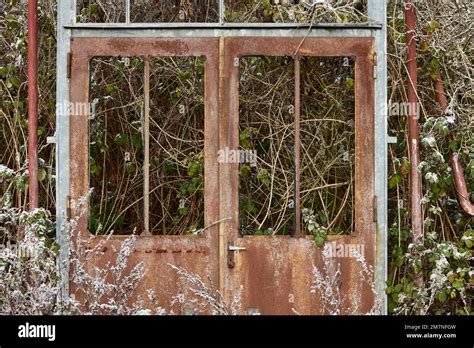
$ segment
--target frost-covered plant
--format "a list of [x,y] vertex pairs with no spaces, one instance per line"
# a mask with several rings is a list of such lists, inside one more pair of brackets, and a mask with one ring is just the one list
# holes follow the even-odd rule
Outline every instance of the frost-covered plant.
[[[442,276],[451,271],[455,274],[459,263],[467,263],[445,256],[449,266],[439,254],[446,244],[460,251],[467,248],[461,238],[474,228],[472,218],[465,214],[459,205],[449,158],[452,152],[458,153],[464,170],[468,192],[472,192],[474,173],[474,138],[472,78],[473,64],[472,55],[474,46],[470,43],[470,36],[463,34],[472,32],[474,23],[471,18],[474,7],[473,1],[415,1],[417,21],[416,32],[418,73],[418,93],[420,105],[420,157],[422,161],[418,168],[423,178],[423,212],[425,243],[421,245],[411,245],[413,237],[410,227],[410,212],[407,208],[410,197],[409,186],[409,160],[407,156],[406,127],[406,117],[389,117],[389,128],[392,135],[398,135],[399,144],[390,148],[392,159],[392,174],[389,184],[392,189],[388,194],[392,203],[388,218],[395,221],[390,229],[389,280],[387,289],[389,313],[403,314],[426,313],[433,314],[466,314],[465,306],[456,289],[452,290],[453,284]],[[400,0],[389,1],[389,28],[388,32],[389,54],[389,93],[393,102],[405,102],[408,81],[406,70],[406,42],[405,37],[404,2]],[[448,105],[447,110],[442,110],[437,100],[433,85],[441,77]],[[417,268],[422,286],[415,285],[413,264],[418,264]],[[468,293],[472,286],[465,280],[467,303],[472,302],[472,296]],[[427,250],[432,250],[423,256],[407,254],[419,251],[422,255]],[[428,237],[436,231],[436,238]]]
[[12,208],[6,205],[0,207],[0,244],[5,245],[12,242],[16,237],[19,233],[19,225],[21,210],[16,208]]
[[[142,262],[135,265],[130,265],[130,255],[133,253],[137,237],[135,233],[120,241],[118,246],[112,242],[113,232],[100,239],[92,235],[85,240],[77,231],[78,222],[86,213],[86,198],[80,198],[77,204],[78,216],[66,223],[67,235],[71,236],[68,260],[63,267],[67,267],[71,270],[70,277],[72,285],[72,293],[66,300],[64,312],[71,314],[96,315],[136,315],[165,314],[164,310],[157,303],[155,294],[150,289],[146,294],[154,307],[153,309],[145,307],[145,301],[136,291],[142,282],[145,270]],[[114,258],[102,264],[100,261],[110,245]]]
[[76,239],[71,244],[70,264],[72,268],[71,280],[74,288],[74,295],[69,304],[69,310],[73,313],[93,315],[118,315],[151,314],[151,311],[144,307],[144,302],[140,295],[135,294],[144,276],[144,267],[142,262],[133,266],[129,265],[130,256],[133,251],[136,238],[134,234],[121,241],[118,249],[112,244],[111,250],[116,256],[114,261],[108,261],[101,267],[97,261],[104,255],[106,249],[105,244],[110,240],[110,236],[91,247],[93,237],[89,240]]
[[321,306],[323,310],[323,314],[333,315],[337,315],[341,314],[341,310],[342,300],[340,292],[340,281],[341,275],[340,264],[337,264],[327,257],[323,257],[324,263],[323,270],[321,271],[315,266],[313,266],[313,283],[310,290],[311,294],[320,294]]
[[[358,288],[344,296],[339,291],[342,279],[342,273],[339,261],[335,258],[331,258],[329,249],[330,245],[326,244],[323,251],[323,266],[321,270],[317,267],[313,265],[313,282],[309,292],[319,295],[323,314],[330,315],[338,315],[342,314],[343,307],[346,314],[359,314],[372,315],[381,314],[381,302],[375,290],[374,273],[372,266],[368,265],[363,255],[359,255],[355,258],[358,264],[357,273],[355,279],[359,279],[359,283],[353,285]],[[362,313],[360,298],[353,295],[361,292],[362,286],[368,286],[374,297],[374,304],[368,312]]]
[[0,254],[0,313],[14,315],[32,315],[55,314],[58,301],[58,283],[56,259],[57,253],[56,244],[47,236],[54,232],[54,225],[51,220],[49,212],[43,209],[36,209],[30,212],[25,212],[15,208],[1,207],[0,216],[2,239]]
[[229,3],[226,9],[226,20],[233,22],[237,21],[250,22],[260,21],[287,22],[311,22],[315,23],[330,22],[335,22],[339,23],[348,22],[362,22],[367,19],[364,2],[359,0],[302,0],[298,1],[292,0],[275,0],[271,1],[267,0],[249,0],[244,2],[235,2],[236,5]]
[[[58,246],[54,241],[55,225],[48,211],[43,209],[36,209],[30,212],[4,205],[0,209],[0,314],[20,315],[67,314],[152,314],[152,309],[144,307],[144,301],[139,297],[134,297],[134,292],[142,280],[144,272],[142,263],[129,268],[129,257],[133,250],[136,237],[133,235],[121,242],[117,249],[112,245],[112,251],[117,255],[114,262],[110,262],[101,267],[93,262],[103,254],[104,246],[109,239],[104,239],[91,248],[88,247],[91,241],[78,238],[71,241],[70,256],[64,267],[71,267],[71,282],[78,290],[73,298],[61,298],[58,264]],[[148,295],[153,306],[153,313],[164,314],[164,310],[153,299],[157,297],[149,290]],[[75,234],[79,217],[68,222],[66,228],[70,236]]]
[[28,179],[28,170],[15,171],[3,165],[0,165],[0,205],[9,207],[13,206],[13,196],[14,192],[22,192],[26,191]]
[[472,303],[474,299],[473,285],[474,281],[474,272],[471,265],[473,260],[474,231],[468,231],[462,236],[460,244],[448,241],[442,242],[437,241],[437,233],[433,232],[426,234],[425,240],[410,245],[406,254],[406,266],[412,271],[407,274],[417,274],[424,279],[416,280],[414,276],[404,278],[400,283],[387,288],[386,292],[396,300],[397,305],[393,312],[397,314],[411,315],[416,314],[472,314]]
[[323,246],[326,240],[328,232],[327,228],[318,223],[318,217],[312,209],[302,208],[303,227],[308,233],[313,235],[316,245]]
[[219,290],[215,290],[211,280],[209,278],[209,284],[206,283],[199,275],[191,273],[183,268],[170,264],[168,266],[177,272],[186,290],[175,296],[172,302],[172,305],[179,304],[182,314],[189,310],[196,314],[231,315],[242,314],[241,301],[241,296],[243,289],[242,285],[235,294],[230,304],[226,303],[225,298]]

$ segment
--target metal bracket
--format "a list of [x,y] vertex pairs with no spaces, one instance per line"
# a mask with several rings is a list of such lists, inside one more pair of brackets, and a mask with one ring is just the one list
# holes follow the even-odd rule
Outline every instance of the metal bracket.
[[261,313],[260,309],[256,308],[248,308],[247,313],[249,315],[261,315]]
[[66,217],[68,221],[71,220],[71,202],[71,196],[69,195],[67,195],[66,200]]
[[55,136],[51,136],[47,137],[47,144],[56,144],[56,134]]
[[68,53],[67,56],[67,78],[70,79],[71,77],[72,60],[72,53]]
[[187,307],[182,309],[182,313],[180,314],[187,316],[194,316],[198,314],[192,309]]
[[387,136],[387,143],[390,144],[396,144],[398,141],[397,137],[393,136]]
[[379,197],[375,196],[373,198],[373,222],[378,222],[378,198]]
[[232,245],[229,245],[228,250],[231,251],[244,251],[247,249],[244,247],[240,247]]
[[377,58],[377,54],[374,53],[373,58],[373,78],[376,79],[377,79],[377,71],[378,67]]

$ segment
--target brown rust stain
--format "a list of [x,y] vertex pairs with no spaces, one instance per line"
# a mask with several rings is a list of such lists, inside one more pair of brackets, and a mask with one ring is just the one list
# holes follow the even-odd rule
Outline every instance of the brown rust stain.
[[189,47],[185,41],[181,40],[165,39],[159,41],[151,40],[141,40],[137,41],[133,40],[120,38],[114,39],[109,39],[107,43],[110,51],[126,53],[129,52],[133,52],[136,50],[136,46],[141,46],[140,51],[144,51],[151,52],[159,50],[165,51],[173,55],[186,55],[189,50]]

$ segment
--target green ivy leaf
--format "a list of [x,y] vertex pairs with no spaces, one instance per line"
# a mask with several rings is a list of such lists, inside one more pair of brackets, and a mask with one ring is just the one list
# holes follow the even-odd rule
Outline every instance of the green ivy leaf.
[[462,279],[455,281],[453,284],[453,286],[454,288],[459,290],[459,289],[463,288],[463,280]]
[[249,164],[243,164],[241,167],[240,171],[240,175],[244,177],[247,177],[251,172],[251,168]]
[[261,182],[266,185],[270,183],[269,174],[267,170],[265,169],[261,169],[257,174],[257,179]]
[[128,164],[126,167],[127,172],[130,174],[135,174],[136,170],[135,166],[132,164]]
[[469,247],[469,249],[473,247],[474,244],[473,244],[472,240],[467,239],[466,241],[465,239],[465,243],[467,247],[468,249]]
[[453,152],[457,152],[459,148],[459,142],[454,140],[453,140],[449,142],[449,147]]
[[474,179],[474,160],[471,160],[469,164],[468,165],[468,169],[470,177]]
[[249,149],[251,145],[251,142],[250,142],[252,130],[251,129],[247,129],[243,131],[242,131],[239,136],[240,142],[240,146],[244,148],[245,149]]
[[200,163],[196,161],[191,161],[188,167],[188,175],[191,177],[196,177],[200,175],[201,173],[201,167]]
[[111,85],[107,85],[106,87],[106,91],[108,94],[112,94],[115,90],[115,87],[114,86],[110,84]]
[[322,247],[324,245],[325,241],[325,239],[323,237],[319,236],[315,236],[315,242],[317,246]]
[[446,290],[443,290],[439,292],[437,298],[438,296],[438,300],[443,303],[447,300],[447,295],[445,291]]
[[350,90],[351,89],[353,88],[354,84],[354,80],[351,78],[347,78],[346,82],[345,83],[346,89]]
[[392,188],[396,187],[399,183],[400,183],[401,179],[400,175],[396,174],[392,176],[389,181],[389,187]]
[[120,145],[124,145],[127,141],[128,138],[127,135],[123,134],[120,134],[120,133],[116,135],[115,139],[116,143]]
[[137,150],[141,150],[143,146],[141,134],[133,134],[132,137],[132,144]]
[[38,178],[39,182],[41,182],[45,180],[47,174],[45,169],[44,168],[40,168],[38,174]]
[[322,232],[319,232],[314,235],[314,239],[317,246],[322,247],[326,241],[327,235],[325,232],[321,231]]
[[16,77],[11,77],[7,80],[7,84],[6,84],[8,89],[11,89],[12,87],[19,88],[21,81]]
[[433,20],[429,22],[427,26],[427,31],[429,34],[433,34],[440,26],[440,24],[435,20]]

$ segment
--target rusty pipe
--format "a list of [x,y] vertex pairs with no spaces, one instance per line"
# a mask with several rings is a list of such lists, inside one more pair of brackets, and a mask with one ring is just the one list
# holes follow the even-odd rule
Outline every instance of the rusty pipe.
[[434,82],[434,87],[437,101],[443,111],[445,111],[448,107],[448,102],[445,93],[441,78],[440,72],[438,70],[436,74],[438,76],[437,77]]
[[416,49],[415,30],[416,22],[415,9],[413,4],[413,0],[407,0],[405,8],[406,35],[407,49],[407,60],[406,64],[408,72],[407,100],[410,106],[416,106],[409,108],[408,123],[408,143],[410,162],[410,182],[411,204],[411,210],[412,230],[415,242],[423,238],[422,225],[422,212],[421,208],[422,186],[421,176],[418,170],[420,161],[419,140],[419,125],[417,85],[417,72]]
[[451,166],[453,173],[455,188],[457,193],[461,208],[469,215],[474,216],[474,204],[470,201],[468,192],[461,163],[460,162],[458,154],[452,151],[451,150],[450,155]]
[[[459,159],[459,155],[450,149],[449,153],[451,165],[454,181],[455,187],[458,197],[461,208],[469,215],[474,216],[474,204],[470,201],[468,192],[461,163]],[[437,101],[443,111],[445,111],[448,107],[448,103],[442,82],[441,75],[439,71],[436,73],[437,77],[434,82],[434,87]]]
[[38,44],[37,31],[37,0],[29,0],[28,3],[28,160],[29,182],[29,208],[32,210],[39,207],[39,193],[38,170],[38,107],[37,64]]

